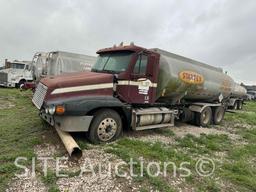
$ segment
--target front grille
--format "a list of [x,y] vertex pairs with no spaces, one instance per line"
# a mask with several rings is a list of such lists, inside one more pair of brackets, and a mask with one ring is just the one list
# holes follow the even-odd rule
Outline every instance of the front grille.
[[34,93],[32,101],[37,108],[40,109],[42,107],[45,96],[47,92],[47,86],[46,86],[41,83],[40,82],[37,86],[35,93]]
[[0,72],[0,85],[7,85],[8,78],[8,74],[3,72]]

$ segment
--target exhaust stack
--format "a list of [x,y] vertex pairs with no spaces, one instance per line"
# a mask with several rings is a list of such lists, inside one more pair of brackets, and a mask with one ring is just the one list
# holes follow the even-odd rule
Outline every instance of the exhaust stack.
[[56,129],[56,130],[64,145],[69,154],[72,159],[78,159],[82,157],[82,152],[80,148],[76,142],[71,135],[67,132],[65,132],[57,128]]

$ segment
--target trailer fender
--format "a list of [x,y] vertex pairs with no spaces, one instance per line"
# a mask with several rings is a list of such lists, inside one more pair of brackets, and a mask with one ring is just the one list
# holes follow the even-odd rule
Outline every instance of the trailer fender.
[[189,108],[191,111],[200,113],[207,107],[215,107],[222,106],[222,104],[220,103],[215,104],[209,103],[194,103],[190,105]]

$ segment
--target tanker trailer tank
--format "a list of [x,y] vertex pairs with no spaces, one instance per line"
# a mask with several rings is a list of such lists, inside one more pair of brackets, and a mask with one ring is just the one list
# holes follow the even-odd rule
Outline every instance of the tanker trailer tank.
[[158,79],[157,96],[160,101],[167,101],[173,104],[177,104],[181,99],[183,100],[197,102],[195,101],[206,102],[221,102],[226,99],[230,96],[234,87],[234,82],[232,78],[226,74],[224,74],[222,69],[218,68],[187,58],[171,53],[158,49],[152,49],[160,54],[160,69]]
[[230,98],[228,102],[228,107],[235,110],[241,110],[243,108],[244,100],[246,100],[246,89],[238,84],[239,83],[235,83],[235,84],[232,91]]

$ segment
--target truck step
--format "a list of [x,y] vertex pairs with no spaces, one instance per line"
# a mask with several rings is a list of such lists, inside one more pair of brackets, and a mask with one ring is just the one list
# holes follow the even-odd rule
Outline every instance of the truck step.
[[144,130],[151,129],[162,128],[173,127],[174,125],[175,124],[168,123],[166,124],[162,124],[150,125],[138,127],[135,128],[136,131]]

